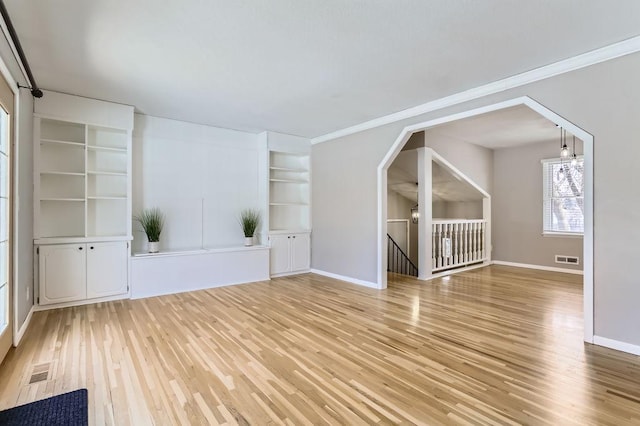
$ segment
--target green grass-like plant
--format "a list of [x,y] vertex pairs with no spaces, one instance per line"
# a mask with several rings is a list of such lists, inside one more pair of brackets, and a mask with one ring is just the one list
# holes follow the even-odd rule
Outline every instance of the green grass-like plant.
[[164,215],[159,208],[144,209],[141,214],[134,217],[141,225],[147,236],[149,242],[158,242],[164,225]]
[[245,237],[249,238],[254,236],[255,232],[258,227],[260,223],[261,215],[258,210],[250,209],[246,209],[241,212],[240,216],[239,221],[242,227]]

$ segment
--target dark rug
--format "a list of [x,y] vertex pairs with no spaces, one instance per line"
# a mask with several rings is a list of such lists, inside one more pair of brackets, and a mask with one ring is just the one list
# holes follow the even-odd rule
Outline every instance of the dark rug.
[[88,424],[88,405],[87,388],[74,391],[9,409],[4,411],[0,411],[0,425],[5,426],[48,425],[85,426]]

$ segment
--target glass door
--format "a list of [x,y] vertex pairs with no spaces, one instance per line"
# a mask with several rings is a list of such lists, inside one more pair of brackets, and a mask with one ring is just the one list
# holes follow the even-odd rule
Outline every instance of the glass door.
[[11,120],[13,108],[13,93],[5,81],[0,76],[0,362],[2,361],[12,344],[13,330],[12,307],[13,303],[11,287],[12,283],[12,230],[12,189],[11,132]]

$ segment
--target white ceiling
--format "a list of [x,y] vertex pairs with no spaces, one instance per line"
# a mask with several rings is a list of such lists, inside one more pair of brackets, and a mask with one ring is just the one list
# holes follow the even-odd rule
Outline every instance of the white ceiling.
[[[462,141],[492,149],[497,149],[547,141],[559,141],[560,131],[556,125],[527,106],[520,105],[475,116],[432,127],[420,133],[420,138],[424,138],[426,146],[431,146],[430,142]],[[417,204],[417,150],[401,151],[388,170],[388,187]],[[434,161],[432,168],[433,186],[433,198],[437,201],[466,201],[482,199],[482,195],[472,186],[458,178]]]
[[462,141],[492,149],[496,149],[554,140],[559,142],[560,131],[556,124],[550,121],[525,105],[521,105],[491,112],[455,121],[427,129],[424,136],[427,141],[431,140],[446,141],[444,140]]
[[343,1],[335,0],[245,0],[241,1],[205,0],[160,1],[156,0],[74,0],[40,1],[6,0],[5,2],[39,85],[43,88],[134,105],[140,113],[250,131],[272,130],[311,138],[599,48],[640,34],[640,1],[620,0],[614,2],[576,0],[516,1],[492,0],[398,0]]

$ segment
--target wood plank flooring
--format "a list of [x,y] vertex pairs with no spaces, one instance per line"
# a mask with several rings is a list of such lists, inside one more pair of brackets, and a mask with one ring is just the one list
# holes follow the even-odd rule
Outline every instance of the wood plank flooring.
[[492,266],[425,283],[403,276],[390,276],[389,289],[382,291],[364,288],[311,274],[275,279],[271,281],[139,300],[113,302],[36,313],[20,348],[11,351],[0,369],[0,410],[86,386],[89,391],[91,424],[141,425],[146,424],[285,424],[296,425],[339,424],[609,424],[640,424],[640,358],[582,343],[582,276]]

